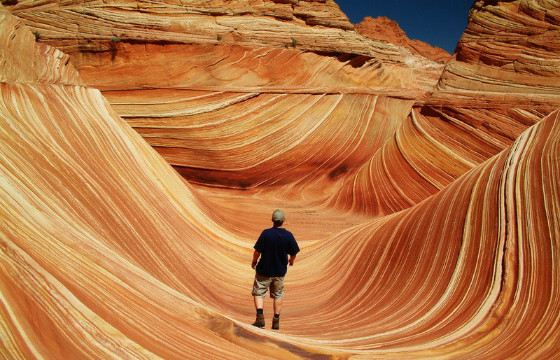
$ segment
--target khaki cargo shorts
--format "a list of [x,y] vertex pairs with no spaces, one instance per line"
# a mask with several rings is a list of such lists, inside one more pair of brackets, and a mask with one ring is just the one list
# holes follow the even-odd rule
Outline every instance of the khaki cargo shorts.
[[276,299],[281,299],[284,294],[284,277],[271,277],[263,276],[256,274],[253,286],[252,295],[262,297],[266,295],[268,289],[270,288],[270,297]]

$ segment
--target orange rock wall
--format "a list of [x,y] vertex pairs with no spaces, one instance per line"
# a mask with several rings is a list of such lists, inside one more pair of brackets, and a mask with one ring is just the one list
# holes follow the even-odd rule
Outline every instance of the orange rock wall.
[[28,0],[23,0],[8,8],[25,22],[43,42],[54,44],[69,54],[77,50],[94,52],[109,51],[114,43],[130,41],[191,44],[235,44],[245,46],[295,47],[305,50],[343,53],[370,56],[374,53],[377,58],[399,62],[399,49],[391,44],[370,41],[353,32],[353,26],[332,0],[318,1],[237,1],[233,2],[213,1],[199,1],[184,3],[177,1],[165,1],[165,5],[142,1],[128,3],[92,1],[85,2],[73,1],[62,3],[51,1],[39,4]]
[[560,93],[559,85],[560,67],[558,56],[560,49],[560,17],[557,1],[517,1],[501,1],[497,3],[485,1],[476,1],[471,11],[468,26],[458,44],[456,59],[448,64],[438,86],[440,90],[449,91],[455,90],[486,93],[515,93],[530,94],[534,96],[549,96],[557,98]]
[[413,53],[417,54],[437,62],[444,63],[451,59],[451,55],[443,49],[432,46],[422,41],[418,40],[409,39],[405,32],[401,29],[398,23],[386,17],[381,17],[374,18],[367,16],[356,26],[356,31],[366,37],[377,40],[382,40],[397,45],[402,46],[408,49]]
[[[449,84],[450,72],[458,66],[471,66],[465,58],[449,64],[436,89],[433,83],[406,80],[409,73],[430,80],[441,69],[397,52],[387,57],[354,53],[310,53],[282,46],[216,45],[207,43],[147,44],[95,38],[101,30],[85,20],[73,46],[67,31],[50,25],[53,18],[90,15],[106,7],[105,20],[116,15],[125,4],[68,4],[71,10],[52,3],[40,8],[22,1],[11,9],[22,21],[0,10],[0,281],[2,354],[9,358],[311,358],[360,358],[555,359],[560,351],[557,329],[560,320],[558,271],[560,222],[559,165],[560,114],[557,94],[511,81],[502,83],[501,91],[490,91],[473,77],[470,82]],[[254,239],[269,222],[270,210],[282,206],[289,216],[286,225],[296,236],[302,251],[287,278],[287,290],[280,333],[254,328],[250,290],[253,274],[249,266]],[[142,42],[147,35],[133,32],[160,16],[130,11],[137,24],[113,21]],[[481,11],[504,14],[512,9],[510,2],[499,5],[476,2]],[[551,2],[528,1],[521,4],[535,13],[546,5],[550,15],[557,9]],[[309,3],[330,14],[332,4]],[[157,12],[177,11],[177,4],[167,4]],[[70,58],[46,44],[58,45],[70,53]],[[83,50],[90,36],[95,53]],[[487,64],[498,76],[508,70]],[[313,32],[345,31],[334,26]],[[272,308],[267,300],[265,311],[268,323]],[[24,53],[31,62],[13,54]]]

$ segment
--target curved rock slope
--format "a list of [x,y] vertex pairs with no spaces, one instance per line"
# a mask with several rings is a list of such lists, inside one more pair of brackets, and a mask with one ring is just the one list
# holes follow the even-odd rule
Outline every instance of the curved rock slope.
[[[76,2],[39,4],[27,1],[21,1],[9,9],[32,28],[39,42],[52,45],[68,53],[88,85],[101,89],[118,113],[190,181],[223,187],[247,188],[267,184],[306,183],[317,171],[330,178],[329,183],[357,170],[393,133],[412,105],[412,100],[427,97],[439,79],[443,66],[389,43],[371,40],[359,35],[332,1],[256,2],[235,2],[153,3]],[[314,145],[336,133],[329,142],[333,147],[344,146],[334,157]],[[316,149],[313,155],[304,157],[310,144]]]
[[[97,54],[76,52],[71,55],[88,84],[99,82],[109,102],[93,88],[84,87],[63,55],[43,45],[33,45],[33,34],[14,19],[1,12],[2,76],[0,111],[1,279],[3,352],[12,358],[127,358],[437,358],[482,359],[555,359],[560,352],[558,274],[560,116],[555,94],[483,94],[477,99],[466,89],[426,95],[427,88],[403,86],[403,96],[394,91],[400,75],[388,72],[388,60],[328,54],[306,54],[297,49],[216,47],[220,61],[199,71],[206,58],[193,60],[191,76],[181,75],[180,66],[169,64],[169,78],[157,52],[170,50],[172,55],[207,49],[209,44],[177,45],[118,43],[114,50]],[[286,207],[289,227],[297,236],[303,251],[290,271],[281,332],[257,330],[245,324],[252,322],[250,249],[259,230],[268,225],[271,208]],[[299,80],[273,75],[276,55],[297,57]],[[29,54],[47,55],[43,60],[20,62],[11,49],[27,49]],[[186,177],[186,182],[138,135],[137,131]],[[130,70],[144,47],[146,60],[135,75]],[[263,61],[262,66],[242,65],[247,54]],[[339,72],[312,72],[335,65],[343,59]],[[387,84],[382,77],[366,77],[371,72],[387,74]],[[16,81],[18,73],[29,74],[26,81]],[[540,7],[541,2],[522,2],[526,6]],[[335,85],[342,91],[324,90]],[[232,87],[220,90],[218,83]]]
[[[248,245],[226,232],[197,209],[197,200],[189,188],[163,159],[114,113],[99,91],[69,81],[62,83],[53,80],[49,73],[32,68],[33,62],[16,62],[3,48],[0,54],[6,71],[29,74],[28,82],[3,81],[0,88],[0,137],[2,142],[0,175],[1,313],[2,355],[11,358],[253,358],[257,356],[292,357],[306,353],[306,347],[273,338],[265,340],[264,335],[219,313],[204,303],[212,304],[217,298],[208,288],[208,269],[215,268],[212,276],[225,277],[234,267],[241,276],[221,289],[235,294],[240,283],[250,282],[250,274],[242,275],[243,261]],[[0,34],[2,42],[11,44],[9,50],[33,49],[33,34],[4,12],[0,12]],[[48,63],[67,72],[67,80],[78,79],[78,75],[53,56],[57,50],[46,51]],[[44,55],[45,46],[40,44],[33,51]]]
[[[40,6],[36,3],[22,1],[10,7],[11,11],[31,27],[39,42],[49,44],[68,52],[86,83],[101,90],[117,112],[190,181],[223,187],[248,188],[266,184],[307,183],[317,175],[326,176],[330,184],[355,171],[380,148],[409,112],[414,99],[427,97],[439,78],[442,66],[389,43],[366,39],[345,25],[347,19],[332,2],[296,2],[292,4],[267,2],[232,2],[227,7],[213,2],[199,2],[190,5],[170,3],[156,5],[139,1],[133,4],[88,2],[50,3]],[[326,137],[333,148],[342,146],[337,155],[326,153],[318,146]],[[313,18],[311,14],[323,14],[325,21],[319,23],[300,20]],[[287,18],[279,16],[286,8],[300,15]],[[241,35],[229,37],[230,25]]]

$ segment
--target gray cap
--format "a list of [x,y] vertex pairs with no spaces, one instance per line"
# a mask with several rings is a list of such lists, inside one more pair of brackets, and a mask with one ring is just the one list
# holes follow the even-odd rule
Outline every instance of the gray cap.
[[285,216],[284,212],[280,209],[277,209],[273,211],[272,216],[272,221],[285,221]]

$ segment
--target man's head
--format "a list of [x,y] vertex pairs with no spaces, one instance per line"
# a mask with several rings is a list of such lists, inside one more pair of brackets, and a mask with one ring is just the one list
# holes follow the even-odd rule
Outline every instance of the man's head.
[[280,209],[277,209],[273,211],[272,216],[272,222],[273,222],[275,227],[283,226],[282,225],[285,220],[285,216],[284,212]]

